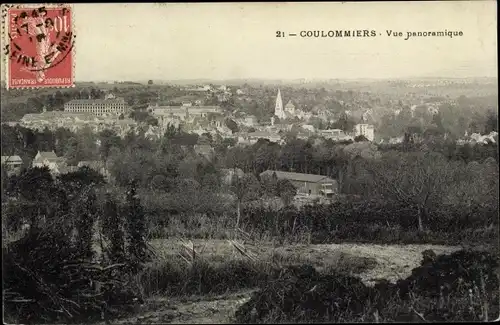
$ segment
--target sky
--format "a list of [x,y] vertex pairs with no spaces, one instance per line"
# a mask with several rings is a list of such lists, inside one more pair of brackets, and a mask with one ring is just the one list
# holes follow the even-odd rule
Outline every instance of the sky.
[[[74,19],[76,38],[75,76],[77,81],[125,80],[230,79],[260,78],[265,79],[331,79],[430,77],[497,77],[497,32],[496,1],[444,1],[438,2],[295,3],[198,3],[74,4]],[[291,33],[310,30],[354,30],[376,30],[377,37],[355,38],[308,38],[294,37],[276,38],[276,31]],[[462,31],[462,37],[425,37],[405,39],[407,31],[445,31]],[[388,37],[386,30],[402,31],[405,37]]]

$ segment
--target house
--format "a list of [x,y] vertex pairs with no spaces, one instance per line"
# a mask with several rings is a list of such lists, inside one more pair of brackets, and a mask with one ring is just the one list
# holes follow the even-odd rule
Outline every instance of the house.
[[328,129],[324,130],[320,130],[320,135],[327,139],[339,140],[340,139],[344,137],[345,135],[344,131],[340,129]]
[[355,128],[355,136],[361,136],[361,135],[365,137],[370,141],[374,141],[374,127],[373,125],[365,124],[356,124],[354,130]]
[[33,161],[31,166],[40,168],[44,167],[48,167],[53,173],[59,173],[59,168],[67,166],[65,158],[57,156],[54,151],[48,152],[44,152],[38,151],[38,152]]
[[296,187],[298,194],[314,196],[326,197],[330,198],[339,193],[338,182],[330,177],[323,175],[308,174],[291,172],[267,170],[260,174],[260,177],[272,177],[276,176],[278,180],[287,179]]
[[23,163],[22,159],[18,156],[16,155],[12,155],[14,156],[2,156],[1,158],[1,162],[2,168],[6,170],[8,174],[14,173],[18,173],[22,167]]
[[296,135],[297,138],[299,139],[306,140],[313,136],[314,134],[313,132],[301,129],[299,129]]
[[285,104],[285,112],[289,113],[291,116],[295,116],[295,106],[292,102],[291,99],[287,104],[286,106]]
[[22,159],[18,156],[16,155],[12,155],[14,156],[1,156],[1,164],[4,166],[8,166],[14,168],[21,167],[23,163]]

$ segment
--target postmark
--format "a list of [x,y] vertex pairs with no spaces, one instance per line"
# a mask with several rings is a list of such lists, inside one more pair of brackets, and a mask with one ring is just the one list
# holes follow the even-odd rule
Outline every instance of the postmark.
[[76,36],[73,27],[73,8],[69,5],[23,5],[7,8],[6,20],[7,24],[5,32],[6,42],[2,53],[6,59],[7,83],[7,88],[70,87],[74,86],[74,48]]

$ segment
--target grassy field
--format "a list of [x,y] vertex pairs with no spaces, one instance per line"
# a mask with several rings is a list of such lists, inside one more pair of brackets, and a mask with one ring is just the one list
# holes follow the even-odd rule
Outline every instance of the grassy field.
[[[358,274],[368,284],[377,279],[387,279],[391,282],[409,275],[414,267],[418,266],[422,257],[420,253],[431,248],[436,254],[449,253],[459,250],[458,246],[424,245],[383,245],[347,243],[343,244],[301,245],[291,245],[277,246],[270,242],[260,243],[246,243],[245,246],[250,253],[259,257],[261,261],[274,261],[284,264],[300,264],[305,263],[310,264],[319,270],[333,267],[349,273]],[[199,257],[211,262],[221,263],[231,260],[243,260],[247,258],[241,254],[226,240],[208,240],[198,239],[192,241],[195,249],[199,253]],[[173,259],[183,250],[182,241],[173,239],[157,239],[150,242],[157,255],[156,263]]]

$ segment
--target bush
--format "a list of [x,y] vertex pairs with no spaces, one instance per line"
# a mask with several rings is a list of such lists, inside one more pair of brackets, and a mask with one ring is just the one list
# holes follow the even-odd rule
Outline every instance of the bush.
[[301,232],[309,232],[312,243],[350,242],[391,243],[429,243],[458,245],[466,242],[473,243],[486,242],[491,243],[497,239],[498,212],[490,207],[473,206],[466,209],[452,206],[430,209],[425,225],[427,230],[423,232],[418,232],[416,213],[414,209],[391,202],[368,201],[354,202],[344,201],[326,205],[305,206],[300,209],[286,208],[278,211],[262,208],[244,209],[241,222],[246,226],[246,231],[261,233],[270,231],[272,237],[295,238]]
[[259,286],[266,281],[271,268],[269,264],[244,260],[233,260],[228,262],[218,263],[208,262],[202,259],[195,260],[193,264],[188,264],[180,259],[174,259],[160,264],[148,265],[140,274],[138,281],[144,295],[163,294],[178,296],[196,294],[220,294],[230,291]]
[[[493,256],[485,252],[479,252],[462,250],[448,255],[442,255],[437,257],[431,252],[425,251],[426,255],[422,261],[421,266],[412,270],[412,275],[406,279],[399,281],[400,294],[403,298],[407,298],[409,292],[417,293],[424,292],[435,297],[441,294],[447,295],[448,294],[463,293],[474,287],[480,288],[481,286],[485,286],[489,288],[499,288],[499,283],[495,272],[498,267],[498,262]],[[461,292],[462,288],[466,291]]]
[[448,255],[437,256],[431,251],[426,251],[420,267],[414,269],[411,276],[394,284],[382,281],[373,287],[367,287],[357,278],[334,271],[326,274],[320,274],[311,266],[290,267],[272,275],[271,280],[253,295],[251,299],[237,310],[235,319],[239,323],[302,322],[349,322],[384,321],[388,322],[399,321],[483,321],[497,318],[499,313],[499,299],[498,260],[490,254],[467,251],[461,251]]
[[37,230],[32,230],[28,235],[17,241],[10,244],[8,248],[3,251],[5,314],[7,319],[23,323],[65,321],[85,321],[98,319],[103,315],[112,316],[124,311],[127,307],[135,303],[137,295],[124,284],[128,276],[121,271],[121,265],[97,265],[87,260],[80,250],[71,243],[67,236],[63,234]]
[[275,279],[260,290],[248,302],[238,309],[235,316],[238,323],[299,322],[322,322],[326,321],[357,318],[363,312],[366,301],[369,297],[369,289],[357,278],[338,273],[334,273],[326,275],[321,275],[310,265],[288,267],[282,270]]

